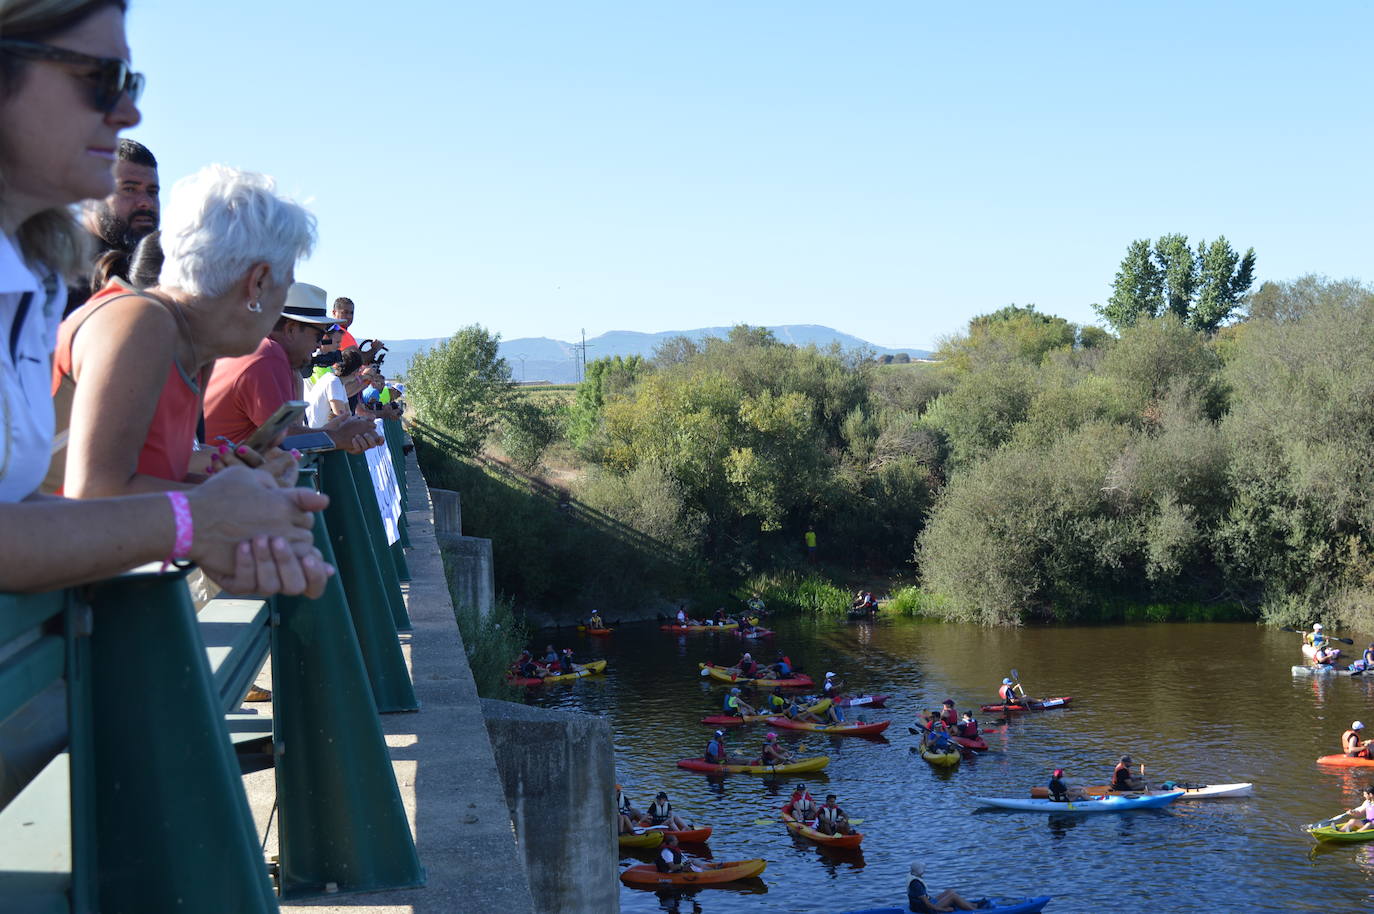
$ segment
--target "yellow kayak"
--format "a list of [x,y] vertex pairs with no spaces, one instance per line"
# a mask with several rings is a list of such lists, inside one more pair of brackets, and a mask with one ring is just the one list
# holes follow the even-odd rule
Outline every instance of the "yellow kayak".
[[603,659],[583,665],[572,673],[549,676],[541,678],[528,678],[512,676],[507,676],[507,681],[514,685],[531,686],[559,682],[570,681],[587,676],[602,673],[606,669],[607,661]]
[[826,767],[830,760],[828,756],[818,756],[796,762],[773,766],[767,765],[721,764],[713,764],[701,758],[682,759],[677,763],[678,767],[689,770],[716,773],[783,774],[805,773],[819,771]]
[[961,758],[961,753],[956,749],[952,749],[942,753],[926,748],[922,748],[920,753],[923,759],[933,765],[947,767],[951,767],[959,763]]
[[661,829],[639,833],[619,834],[618,843],[620,847],[655,848],[662,844],[665,835]]

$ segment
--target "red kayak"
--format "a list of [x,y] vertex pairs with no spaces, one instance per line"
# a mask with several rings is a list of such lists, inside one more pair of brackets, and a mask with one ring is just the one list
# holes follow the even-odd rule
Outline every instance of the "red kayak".
[[1017,704],[1013,705],[1002,704],[984,705],[980,707],[982,712],[994,712],[1006,714],[1024,713],[1030,711],[1041,711],[1067,705],[1073,700],[1072,696],[1062,697],[1029,701],[1026,705]]
[[957,736],[950,736],[951,741],[964,748],[980,752],[989,750],[988,744],[980,737],[968,738]]
[[864,695],[860,696],[844,697],[834,700],[834,704],[839,707],[859,707],[863,706],[876,707],[883,707],[891,695]]
[[768,714],[738,716],[721,714],[704,717],[699,721],[703,724],[718,726],[736,726],[748,723],[763,722],[769,719]]
[[1316,760],[1318,764],[1333,766],[1350,767],[1363,767],[1374,766],[1374,759],[1358,757],[1352,757],[1341,754],[1334,754],[1321,757]]
[[757,639],[774,637],[775,631],[761,628],[756,628],[748,632],[736,629],[733,634],[743,639]]

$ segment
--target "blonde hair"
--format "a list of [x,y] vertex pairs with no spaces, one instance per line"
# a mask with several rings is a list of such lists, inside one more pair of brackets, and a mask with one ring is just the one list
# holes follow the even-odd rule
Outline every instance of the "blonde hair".
[[[88,258],[89,239],[78,223],[71,206],[59,206],[36,213],[19,225],[15,237],[24,260],[74,277],[84,270]],[[125,0],[0,0],[0,34],[7,38],[40,41],[70,29],[94,13],[106,7],[115,7],[122,12],[128,8]],[[11,94],[22,80],[23,64],[0,53],[0,97]],[[5,176],[0,170],[0,211],[5,207]]]

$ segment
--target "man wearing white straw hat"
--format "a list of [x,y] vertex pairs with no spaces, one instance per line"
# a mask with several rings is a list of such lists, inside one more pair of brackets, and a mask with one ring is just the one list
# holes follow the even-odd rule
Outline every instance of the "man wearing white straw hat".
[[925,869],[923,864],[917,861],[911,864],[910,871],[912,878],[908,885],[908,906],[912,912],[947,912],[957,910],[976,910],[979,906],[969,902],[952,889],[943,891],[933,899],[922,879]]

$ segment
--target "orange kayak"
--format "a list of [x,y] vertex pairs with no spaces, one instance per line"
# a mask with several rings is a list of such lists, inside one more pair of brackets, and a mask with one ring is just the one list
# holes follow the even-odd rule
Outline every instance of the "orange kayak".
[[1374,759],[1358,757],[1352,757],[1341,754],[1334,754],[1321,757],[1316,760],[1318,764],[1334,766],[1351,767],[1359,767],[1374,766]]
[[847,722],[836,724],[824,724],[812,722],[798,721],[783,717],[771,717],[766,720],[770,726],[786,729],[810,731],[832,735],[856,735],[867,736],[880,734],[890,726],[891,721],[880,721],[871,723],[855,722]]
[[859,833],[855,833],[847,835],[827,835],[808,825],[803,821],[796,818],[791,814],[791,803],[781,807],[781,818],[787,829],[791,832],[823,845],[839,848],[856,848],[862,843],[863,835]]
[[621,872],[620,880],[628,885],[655,888],[666,885],[704,886],[722,884],[757,876],[766,870],[766,861],[761,859],[697,864],[703,868],[698,872],[660,873],[653,864],[632,865]]

